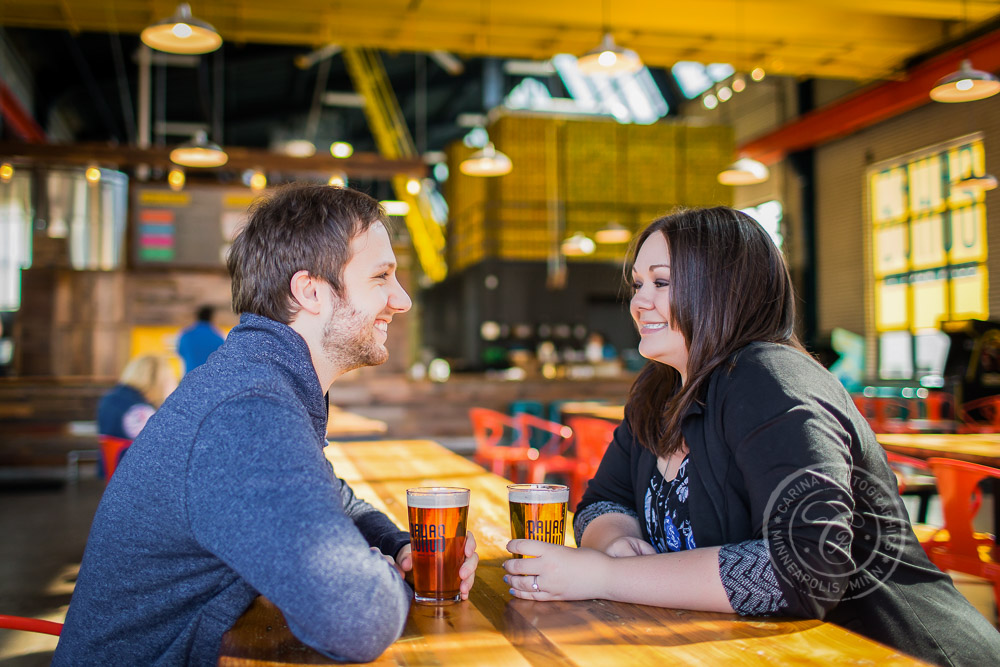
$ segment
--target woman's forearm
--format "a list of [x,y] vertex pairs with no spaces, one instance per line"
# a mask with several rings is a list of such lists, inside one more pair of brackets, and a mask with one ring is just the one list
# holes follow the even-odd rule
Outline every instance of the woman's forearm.
[[678,552],[622,558],[608,558],[604,564],[603,578],[604,598],[617,601],[673,608],[732,613],[732,608],[720,576],[718,547],[709,547]]
[[605,553],[608,546],[614,541],[623,537],[633,537],[642,538],[642,531],[638,521],[633,516],[617,513],[608,513],[594,518],[587,526],[582,536],[579,546],[591,548]]

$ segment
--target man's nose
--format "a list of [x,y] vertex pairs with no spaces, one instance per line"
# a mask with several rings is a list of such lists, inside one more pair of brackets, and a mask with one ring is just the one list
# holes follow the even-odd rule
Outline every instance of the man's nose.
[[406,292],[398,282],[396,282],[396,288],[390,296],[389,305],[392,309],[398,312],[406,312],[412,307],[412,301]]

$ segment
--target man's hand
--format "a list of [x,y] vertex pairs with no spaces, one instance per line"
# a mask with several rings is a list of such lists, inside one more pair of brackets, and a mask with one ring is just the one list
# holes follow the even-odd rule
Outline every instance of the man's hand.
[[[476,552],[476,542],[474,534],[470,531],[466,533],[465,552],[466,559],[460,568],[459,573],[461,581],[460,586],[460,592],[462,600],[467,600],[475,579],[475,575],[479,560],[479,556]],[[408,571],[412,570],[413,564],[411,547],[408,543],[397,553],[395,561],[390,560],[401,574]]]

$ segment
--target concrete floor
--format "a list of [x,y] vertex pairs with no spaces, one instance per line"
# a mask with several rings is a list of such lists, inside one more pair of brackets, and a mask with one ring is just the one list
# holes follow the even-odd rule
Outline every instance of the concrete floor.
[[[103,482],[94,478],[92,466],[83,465],[79,483],[69,484],[58,478],[26,480],[0,476],[0,613],[62,621],[65,616],[92,519],[104,488]],[[0,630],[0,667],[41,667],[49,664],[56,642],[56,637],[31,633]],[[956,585],[991,622],[998,623],[991,585],[986,581],[955,574]],[[932,523],[940,518],[940,509],[932,502],[929,519]]]

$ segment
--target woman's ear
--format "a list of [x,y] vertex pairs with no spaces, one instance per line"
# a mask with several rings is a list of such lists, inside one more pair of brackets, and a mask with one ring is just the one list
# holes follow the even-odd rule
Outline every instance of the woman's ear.
[[301,309],[314,315],[319,315],[321,308],[321,301],[320,290],[322,289],[320,280],[311,275],[306,270],[302,270],[295,273],[290,280],[290,289],[293,300],[299,305]]

